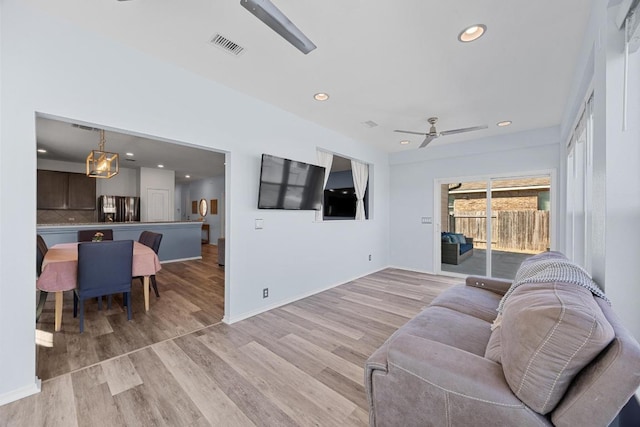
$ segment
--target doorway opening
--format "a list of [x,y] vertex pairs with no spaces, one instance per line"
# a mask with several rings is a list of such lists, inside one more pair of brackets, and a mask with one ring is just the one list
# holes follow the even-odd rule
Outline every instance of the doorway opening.
[[551,246],[551,201],[552,179],[551,172],[537,175],[476,179],[472,180],[458,179],[443,180],[438,183],[440,212],[440,235],[438,245],[440,258],[439,267],[441,273],[455,275],[479,275],[513,279],[522,261],[531,255],[550,250]]
[[[158,253],[162,268],[154,274],[160,297],[151,292],[149,312],[145,310],[142,286],[139,280],[133,279],[131,295],[132,320],[128,322],[122,298],[116,294],[110,309],[99,309],[97,299],[87,300],[84,333],[80,334],[78,319],[73,317],[73,291],[61,292],[61,326],[59,332],[54,330],[56,303],[53,292],[48,293],[36,324],[36,336],[44,337],[36,348],[36,375],[43,381],[136,350],[145,346],[204,328],[223,320],[228,280],[227,270],[219,261],[218,237],[225,235],[225,196],[228,192],[228,153],[169,140],[41,114],[36,115],[36,140],[38,151],[37,170],[55,171],[73,176],[84,176],[86,155],[94,148],[97,128],[105,129],[109,150],[120,154],[121,159],[119,173],[111,178],[91,182],[92,192],[88,205],[71,210],[69,206],[42,206],[38,201],[37,232],[42,235],[49,252],[55,245],[77,241],[75,228],[90,224],[113,229],[114,240],[138,240],[142,229],[164,233]],[[100,195],[134,197],[140,200],[140,217],[125,223],[106,224],[99,214],[103,207],[96,200]],[[187,198],[200,201],[197,217],[184,217]],[[211,234],[210,244],[201,244],[199,224]],[[197,237],[191,230],[199,231]]]

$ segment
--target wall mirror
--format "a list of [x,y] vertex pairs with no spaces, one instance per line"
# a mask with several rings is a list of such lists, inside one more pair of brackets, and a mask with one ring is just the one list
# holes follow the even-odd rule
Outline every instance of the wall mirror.
[[207,200],[203,198],[199,200],[199,214],[203,217],[205,217],[208,211],[208,207]]

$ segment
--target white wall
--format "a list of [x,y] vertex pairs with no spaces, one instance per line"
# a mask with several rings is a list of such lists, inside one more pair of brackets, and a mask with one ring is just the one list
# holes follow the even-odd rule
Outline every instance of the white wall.
[[637,265],[640,254],[640,51],[629,56],[628,119],[627,131],[622,131],[623,79],[624,60],[623,53],[623,36],[613,23],[618,7],[608,8],[608,0],[592,0],[592,14],[585,37],[581,58],[575,73],[576,88],[567,106],[563,128],[568,133],[589,87],[588,82],[592,83],[594,94],[594,171],[592,195],[593,201],[593,220],[591,261],[594,279],[602,285],[616,312],[635,337],[640,341],[640,312],[637,308],[637,303],[640,299],[640,283],[637,279]]
[[[216,245],[218,239],[221,235],[221,219],[223,203],[223,197],[225,189],[225,181],[224,176],[219,176],[195,181],[187,184],[182,185],[183,196],[188,195],[189,199],[184,199],[182,205],[191,206],[191,201],[198,201],[203,198],[206,200],[209,207],[209,212],[205,217],[204,222],[210,225],[210,243]],[[218,199],[218,213],[212,216],[210,203],[211,199]],[[191,209],[186,214],[189,220],[194,220],[199,218],[200,214],[191,214]]]
[[140,186],[138,182],[138,173],[137,169],[125,168],[120,167],[118,175],[109,179],[98,179],[97,188],[97,195],[135,196],[139,196],[140,194],[139,190]]
[[[0,146],[0,261],[0,404],[35,390],[34,310],[34,274],[36,221],[36,144],[34,116],[36,112],[208,148],[227,152],[226,199],[227,246],[225,320],[230,322],[382,268],[388,264],[388,167],[386,154],[235,91],[160,61],[35,10],[20,0],[2,1],[0,67],[2,80]],[[258,211],[256,207],[261,152],[313,163],[318,147],[371,163],[376,171],[372,185],[375,220],[315,223],[313,211]],[[265,229],[254,230],[255,218],[265,219]],[[270,298],[262,299],[262,287],[270,287]],[[21,200],[21,205],[9,204],[5,200]]]
[[628,110],[627,115],[628,124],[626,132],[622,130],[623,104],[623,74],[624,62],[622,53],[623,35],[620,31],[611,32],[614,13],[610,13],[607,53],[606,83],[607,87],[606,106],[607,114],[606,127],[606,246],[605,289],[617,311],[636,338],[640,341],[640,311],[637,306],[640,299],[640,281],[629,278],[637,277],[637,264],[640,259],[640,51],[629,56]]
[[[487,138],[454,145],[429,146],[429,149],[396,153],[391,156],[390,187],[390,262],[393,266],[419,271],[434,272],[434,241],[435,227],[441,215],[434,209],[434,183],[436,179],[443,178],[470,177],[495,174],[520,174],[530,171],[539,171],[557,169],[559,164],[559,128],[544,129],[491,138]],[[421,224],[421,217],[433,217],[433,224]]]

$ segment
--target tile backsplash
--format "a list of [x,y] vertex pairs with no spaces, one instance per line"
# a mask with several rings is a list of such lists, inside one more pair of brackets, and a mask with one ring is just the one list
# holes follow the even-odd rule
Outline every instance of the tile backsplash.
[[37,224],[43,224],[90,223],[97,222],[97,210],[37,210]]

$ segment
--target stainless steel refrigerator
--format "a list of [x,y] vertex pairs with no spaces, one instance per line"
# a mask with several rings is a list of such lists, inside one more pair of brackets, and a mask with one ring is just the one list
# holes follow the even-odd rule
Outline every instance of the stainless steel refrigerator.
[[129,196],[119,196],[101,195],[98,199],[98,222],[135,222],[140,221],[140,201],[139,197]]

